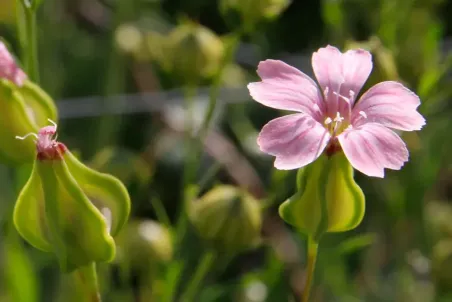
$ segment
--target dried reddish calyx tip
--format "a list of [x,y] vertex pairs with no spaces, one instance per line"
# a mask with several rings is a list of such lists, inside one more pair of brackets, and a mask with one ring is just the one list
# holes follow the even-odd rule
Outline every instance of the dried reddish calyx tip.
[[30,136],[35,137],[35,141],[37,150],[37,160],[61,160],[66,150],[66,146],[56,140],[57,127],[56,123],[49,119],[47,120],[53,125],[46,126],[42,128],[38,131],[38,134],[34,133],[29,133],[24,136],[16,136],[16,140],[17,139],[23,140]]

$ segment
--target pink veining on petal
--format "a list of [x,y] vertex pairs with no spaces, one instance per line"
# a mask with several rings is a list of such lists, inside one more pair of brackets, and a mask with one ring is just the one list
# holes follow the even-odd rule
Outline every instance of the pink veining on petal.
[[[421,114],[417,111],[420,101],[418,96],[398,82],[388,81],[377,84],[369,89],[361,98],[353,109],[352,118],[351,123],[356,127],[368,123],[379,123],[390,128],[406,131],[420,130],[425,124],[425,120]],[[365,118],[360,114],[360,112],[364,112]]]
[[322,115],[323,102],[322,95],[314,81],[309,77],[297,69],[279,60],[268,60],[260,62],[257,72],[263,81],[248,84],[248,88],[253,99],[262,104],[272,108],[286,110],[301,112],[311,115],[318,121]]
[[264,126],[258,138],[258,144],[263,152],[276,156],[275,167],[282,170],[295,169],[302,167],[312,162],[319,157],[327,145],[330,138],[330,135],[323,126],[307,114],[297,113],[274,119]]
[[5,78],[12,82],[18,86],[22,86],[27,77],[27,76],[17,65],[13,57],[9,52],[5,45],[0,40],[0,78]]
[[342,147],[343,151],[353,167],[363,173],[369,176],[380,177],[384,177],[384,169],[387,168],[395,170],[399,170],[408,159],[408,151],[405,144],[399,136],[391,130],[382,125],[374,123],[367,123],[358,128],[352,128],[345,131],[337,137]]
[[344,80],[342,73],[342,68],[341,64],[342,58],[342,53],[335,47],[328,45],[327,47],[321,48],[316,52],[313,53],[312,60],[312,65],[314,73],[321,88],[325,95],[325,99],[327,108],[327,113],[330,117],[334,116],[339,109],[339,97],[333,93],[340,93],[340,88]]
[[327,92],[325,96],[328,109],[328,116],[333,116],[338,112],[344,117],[349,118],[350,109],[353,105],[356,97],[369,76],[372,69],[372,59],[371,54],[367,51],[362,49],[352,50],[342,53],[336,48],[328,45],[327,47],[321,48],[312,55],[312,66],[317,79],[323,91]]

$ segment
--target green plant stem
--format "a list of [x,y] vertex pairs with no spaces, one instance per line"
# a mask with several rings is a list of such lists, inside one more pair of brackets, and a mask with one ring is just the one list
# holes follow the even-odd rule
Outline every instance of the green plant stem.
[[[209,102],[207,110],[197,134],[196,140],[191,139],[190,156],[189,162],[188,162],[186,167],[188,172],[184,178],[184,187],[189,184],[194,184],[195,182],[196,171],[200,161],[202,148],[209,131],[210,125],[214,115],[215,109],[217,105],[217,101],[221,86],[221,82],[225,69],[229,63],[233,61],[234,54],[240,40],[241,33],[237,32],[232,35],[226,45],[224,55],[217,72],[214,77],[209,93]],[[190,110],[187,115],[191,115]],[[189,127],[188,129],[193,129]]]
[[26,67],[27,73],[31,80],[35,82],[35,83],[39,83],[39,75],[38,56],[37,35],[36,12],[33,8],[25,8],[25,16],[27,39],[27,44],[25,65]]
[[181,297],[181,302],[189,302],[193,301],[198,291],[200,286],[206,275],[210,269],[216,258],[216,253],[212,251],[206,251],[201,259],[191,280],[183,293]]
[[234,55],[240,41],[241,32],[236,32],[238,33],[233,33],[229,42],[226,46],[224,56],[221,62],[219,69],[214,78],[209,94],[209,105],[205,116],[200,129],[199,137],[202,145],[205,137],[208,133],[209,129],[215,110],[220,89],[221,83],[222,78],[227,65],[233,61]]
[[314,275],[316,262],[318,251],[318,242],[314,241],[314,239],[310,236],[308,237],[307,250],[307,266],[306,270],[307,276],[305,285],[302,297],[302,302],[309,302],[310,292],[312,286]]
[[94,262],[89,265],[82,267],[78,269],[74,272],[74,277],[76,278],[76,282],[79,288],[82,293],[84,298],[83,302],[101,302],[101,298],[98,285],[97,275],[95,263]]
[[184,125],[185,127],[185,157],[183,179],[183,190],[184,194],[183,198],[186,202],[187,197],[186,190],[188,185],[191,184],[196,175],[196,153],[194,149],[193,139],[194,127],[195,129],[194,120],[194,99],[197,93],[197,90],[195,86],[187,86],[184,90],[184,94],[186,110]]
[[16,0],[17,12],[17,26],[19,38],[21,46],[21,58],[24,63],[26,72],[29,78],[36,83],[39,83],[38,49],[37,40],[37,33],[36,12],[38,5],[33,5],[29,2],[24,0]]

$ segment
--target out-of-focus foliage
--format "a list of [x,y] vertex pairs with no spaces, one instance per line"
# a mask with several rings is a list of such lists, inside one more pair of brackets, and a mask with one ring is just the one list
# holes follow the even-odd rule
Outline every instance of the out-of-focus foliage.
[[[257,150],[256,139],[258,130],[276,114],[251,101],[245,85],[257,78],[255,71],[259,61],[268,58],[282,59],[311,75],[310,54],[320,47],[331,44],[343,49],[362,47],[372,52],[374,67],[366,87],[385,80],[401,81],[420,96],[422,103],[420,110],[427,120],[427,126],[420,132],[402,134],[410,150],[410,160],[401,171],[388,172],[384,179],[368,179],[355,172],[355,180],[363,190],[366,200],[366,213],[358,228],[342,234],[327,234],[322,237],[312,301],[384,301],[452,301],[452,181],[452,144],[451,67],[452,4],[443,0],[370,0],[274,1],[192,0],[43,0],[38,15],[40,83],[60,107],[59,138],[94,168],[114,175],[125,182],[132,199],[131,221],[118,239],[118,253],[112,265],[99,265],[99,275],[104,301],[152,301],[160,302],[187,301],[250,302],[297,301],[302,291],[305,277],[305,244],[298,234],[278,217],[278,206],[296,192],[296,174],[291,171],[277,171],[272,166],[272,160]],[[32,249],[20,239],[11,224],[13,202],[29,174],[30,167],[11,168],[1,165],[0,302],[77,301],[70,275],[60,276],[57,262],[51,255]],[[20,59],[21,54],[12,1],[0,1],[0,34]],[[220,91],[211,129],[203,145],[193,141],[193,133],[197,133],[208,107],[209,94],[215,96],[218,91],[210,88],[217,83],[230,88]],[[188,217],[189,206],[213,195],[219,203]],[[191,186],[187,186],[184,172],[188,159],[197,164]],[[27,133],[9,133],[25,127],[7,122],[2,129],[10,138]],[[228,247],[220,248],[203,234],[213,231]],[[230,250],[229,245],[236,242],[248,248]],[[230,198],[230,192],[240,192],[239,202]],[[203,150],[192,159],[190,149]],[[13,123],[17,122],[16,115],[7,114]],[[3,106],[1,122],[9,109]],[[14,156],[24,151],[16,146]]]

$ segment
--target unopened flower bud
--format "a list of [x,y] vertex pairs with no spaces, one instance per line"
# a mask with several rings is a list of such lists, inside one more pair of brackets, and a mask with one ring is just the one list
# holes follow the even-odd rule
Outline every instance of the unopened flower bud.
[[191,22],[184,22],[173,30],[168,36],[167,44],[168,52],[165,56],[170,56],[169,62],[165,62],[169,67],[171,72],[178,76],[186,84],[194,84],[202,78],[208,78],[214,75],[219,69],[223,55],[224,47],[221,39],[210,30],[202,25]]
[[0,128],[4,130],[0,132],[0,157],[7,162],[13,164],[32,163],[36,155],[36,148],[32,141],[28,141],[22,142],[15,139],[16,134],[24,135],[28,133],[37,132],[40,127],[46,124],[48,118],[56,121],[56,108],[52,100],[40,87],[28,80],[26,75],[17,65],[4,44],[0,42],[0,103],[1,109]]
[[129,223],[117,238],[118,248],[118,261],[126,274],[132,271],[141,273],[151,277],[156,272],[159,264],[167,262],[172,258],[173,250],[171,235],[169,230],[164,226],[152,220],[144,220],[142,221],[133,221]]
[[355,182],[353,178],[353,169],[342,152],[339,152],[329,157],[324,154],[311,164],[305,167],[299,180],[299,189],[297,193],[291,197],[280,206],[279,211],[281,218],[299,230],[316,238],[320,237],[324,232],[342,232],[353,229],[358,226],[364,216],[365,206],[365,200],[364,195],[361,189]]
[[198,200],[192,201],[188,206],[189,219],[201,237],[209,242],[215,247],[222,250],[232,251],[238,251],[254,247],[260,240],[260,234],[262,222],[261,210],[258,201],[246,192],[236,187],[225,185],[221,185],[208,192]]
[[70,271],[93,262],[111,261],[115,254],[115,244],[113,238],[121,229],[127,220],[130,210],[130,200],[126,189],[120,181],[109,175],[97,172],[87,167],[74,157],[64,144],[58,142],[55,138],[57,128],[54,124],[43,128],[36,134],[32,133],[18,138],[24,140],[28,137],[35,137],[36,159],[29,179],[20,193],[14,209],[14,223],[21,236],[36,248],[55,254],[63,271]]
[[251,30],[257,23],[263,20],[273,19],[277,17],[287,8],[290,3],[290,0],[221,0],[220,4],[220,8],[221,12],[225,15],[229,15],[231,13],[237,13],[240,15],[241,21],[243,25],[247,30]]

